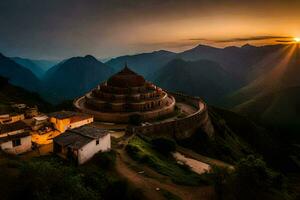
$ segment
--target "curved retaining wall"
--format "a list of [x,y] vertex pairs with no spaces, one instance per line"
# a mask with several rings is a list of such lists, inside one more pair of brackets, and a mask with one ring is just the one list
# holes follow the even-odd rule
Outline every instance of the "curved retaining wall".
[[201,128],[205,132],[211,137],[213,136],[214,130],[209,118],[207,107],[205,103],[201,99],[197,97],[193,97],[179,93],[175,93],[167,92],[175,98],[177,102],[184,102],[197,108],[196,112],[190,115],[183,118],[167,122],[155,123],[143,126],[128,126],[126,132],[130,134],[142,134],[154,136],[164,136],[168,135],[177,139],[184,139],[189,137],[195,133],[196,129]]
[[73,104],[78,111],[89,114],[93,115],[96,120],[100,121],[116,123],[127,123],[129,120],[131,115],[136,114],[140,114],[143,116],[143,120],[147,121],[158,117],[166,115],[173,112],[175,107],[175,100],[173,96],[169,96],[170,100],[170,104],[164,107],[155,110],[142,112],[131,112],[127,113],[121,112],[110,113],[102,112],[98,112],[87,108],[83,108],[79,106],[79,101],[82,101],[84,97],[82,97],[78,98],[73,101]]

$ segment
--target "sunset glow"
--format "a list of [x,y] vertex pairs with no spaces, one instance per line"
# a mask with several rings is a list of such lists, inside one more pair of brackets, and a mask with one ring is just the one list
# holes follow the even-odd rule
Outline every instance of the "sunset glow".
[[[72,1],[72,6],[66,1],[47,1],[46,5],[41,1],[21,1],[11,0],[0,5],[0,25],[7,28],[0,32],[0,42],[2,51],[8,55],[19,55],[25,57],[55,59],[62,59],[76,55],[92,54],[100,58],[109,58],[125,54],[134,54],[144,52],[149,52],[162,49],[178,52],[192,48],[200,44],[209,45],[216,47],[237,46],[242,46],[247,43],[258,46],[271,44],[300,42],[293,37],[299,38],[300,28],[300,15],[299,11],[300,1],[286,1],[272,0],[270,4],[259,1],[242,1],[238,4],[233,1],[228,1],[221,0],[217,2],[208,0],[168,1],[125,1],[117,0],[113,3],[109,1],[93,0],[88,2],[77,0]],[[66,18],[64,13],[70,13],[70,17]],[[12,12],[17,13],[12,16]]]
[[298,43],[300,42],[300,38],[299,37],[295,37],[294,40],[297,44]]

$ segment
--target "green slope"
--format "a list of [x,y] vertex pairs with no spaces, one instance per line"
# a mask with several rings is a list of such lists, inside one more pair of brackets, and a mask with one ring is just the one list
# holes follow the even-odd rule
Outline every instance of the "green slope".
[[300,129],[300,87],[292,87],[281,90],[261,96],[257,97],[239,105],[234,108],[235,111],[244,115],[262,124],[284,131],[287,131],[292,134],[290,139],[300,139],[299,131]]

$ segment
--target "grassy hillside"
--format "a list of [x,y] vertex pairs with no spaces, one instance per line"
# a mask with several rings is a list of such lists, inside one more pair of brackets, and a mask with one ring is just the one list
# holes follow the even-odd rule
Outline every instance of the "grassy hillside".
[[237,112],[247,116],[252,119],[260,123],[277,128],[281,129],[285,129],[296,133],[300,128],[300,87],[293,87],[284,89],[261,96],[252,99],[235,107],[234,110]]
[[207,138],[207,135],[200,130],[191,138],[185,141],[181,142],[181,145],[192,149],[202,154],[209,156],[234,164],[248,155],[255,154],[264,158],[269,165],[276,169],[287,172],[299,171],[299,154],[300,150],[298,144],[291,144],[279,131],[267,129],[248,118],[227,110],[214,107],[210,107],[209,110],[212,122],[215,128],[216,134],[214,139]]

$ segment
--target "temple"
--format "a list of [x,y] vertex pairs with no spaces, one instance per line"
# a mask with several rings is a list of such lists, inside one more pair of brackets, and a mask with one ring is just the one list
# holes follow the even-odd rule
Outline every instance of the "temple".
[[85,113],[92,114],[96,120],[107,122],[120,123],[128,123],[132,116],[139,116],[142,121],[150,121],[167,115],[174,112],[176,102],[174,97],[155,85],[145,80],[144,77],[134,72],[125,65],[125,66],[122,70],[111,77],[105,82],[99,85],[83,97],[78,98],[74,102],[75,107],[79,110]]

